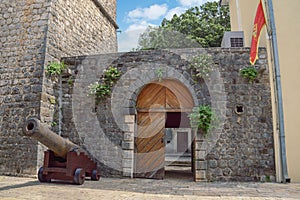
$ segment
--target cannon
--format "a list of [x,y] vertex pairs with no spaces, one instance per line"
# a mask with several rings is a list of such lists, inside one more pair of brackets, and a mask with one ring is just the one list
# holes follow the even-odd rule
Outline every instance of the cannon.
[[100,180],[100,174],[97,169],[97,163],[90,158],[84,150],[77,145],[71,142],[71,141],[60,136],[50,130],[45,126],[42,125],[40,121],[36,118],[28,118],[23,127],[23,134],[26,136],[32,137],[48,147],[48,150],[44,152],[44,162],[43,166],[39,169],[38,174],[38,180],[41,182],[50,182],[54,180],[66,181],[74,183],[80,185],[84,183],[86,177],[90,177],[92,181],[93,180]]

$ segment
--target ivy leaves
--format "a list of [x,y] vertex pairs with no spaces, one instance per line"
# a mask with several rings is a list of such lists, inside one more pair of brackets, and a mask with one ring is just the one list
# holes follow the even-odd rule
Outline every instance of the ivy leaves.
[[202,130],[204,134],[207,134],[214,126],[218,120],[218,119],[216,115],[209,105],[201,105],[199,106],[194,108],[192,112],[189,116],[190,120],[190,124],[192,128],[197,128]]
[[57,62],[52,62],[50,63],[46,66],[46,72],[50,75],[52,76],[59,75],[68,67],[64,64],[64,62],[59,63]]
[[257,69],[252,66],[250,66],[245,68],[244,68],[240,70],[240,72],[241,76],[249,80],[250,84],[251,83],[257,78],[258,74],[258,73]]
[[104,98],[110,95],[111,93],[111,89],[115,83],[119,78],[121,76],[121,72],[116,68],[111,66],[109,68],[104,70],[104,73],[101,79],[101,81],[93,83],[94,84],[89,85],[89,90],[88,95],[95,95],[97,99],[98,98]]
[[211,56],[207,54],[203,54],[195,57],[194,56],[189,66],[193,71],[194,69],[194,77],[197,78],[209,78],[210,74],[214,69],[215,64]]

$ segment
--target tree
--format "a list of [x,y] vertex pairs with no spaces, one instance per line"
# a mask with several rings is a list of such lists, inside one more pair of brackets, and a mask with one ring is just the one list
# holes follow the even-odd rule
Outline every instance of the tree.
[[[181,36],[179,40],[175,37],[169,35],[170,32],[175,33],[180,33],[184,35],[185,41],[196,41],[200,46],[205,47],[219,47],[221,43],[224,32],[230,30],[230,26],[229,9],[227,6],[220,6],[218,2],[208,2],[199,7],[194,7],[189,9],[184,13],[178,16],[174,15],[171,20],[164,19],[161,24],[158,28],[150,28],[143,34],[141,36],[139,40],[139,48],[160,48],[160,46],[165,47],[165,44],[169,42],[174,43],[174,38],[176,42],[181,41],[183,36]],[[168,48],[174,48],[172,45]]]
[[145,32],[141,34],[141,35],[138,42],[139,44],[138,49],[143,50],[152,49],[156,49],[177,48],[190,48],[195,47],[193,48],[201,47],[199,43],[196,41],[189,38],[185,35],[177,31],[175,31],[171,29],[160,27],[155,27],[149,26]]

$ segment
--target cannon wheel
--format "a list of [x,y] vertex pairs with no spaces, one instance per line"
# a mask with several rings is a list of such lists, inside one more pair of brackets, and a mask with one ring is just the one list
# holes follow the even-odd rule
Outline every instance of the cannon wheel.
[[100,174],[99,176],[98,172],[97,169],[93,170],[91,176],[91,180],[96,181],[98,181],[100,178]]
[[42,167],[41,166],[38,172],[38,180],[41,182],[51,182],[51,179],[48,179],[47,176],[46,176],[43,174],[44,168]]
[[77,168],[75,171],[74,175],[74,179],[73,179],[75,184],[80,185],[82,185],[84,183],[85,179],[85,171],[81,168]]

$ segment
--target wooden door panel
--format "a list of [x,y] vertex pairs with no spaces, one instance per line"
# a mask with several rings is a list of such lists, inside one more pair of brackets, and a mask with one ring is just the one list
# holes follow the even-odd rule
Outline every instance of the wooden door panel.
[[164,128],[165,124],[165,113],[138,113],[138,120],[137,127],[139,132],[138,133],[138,138],[149,138],[155,135],[161,131]]
[[145,87],[141,92],[138,97],[137,106],[137,108],[147,109],[154,108],[164,108],[165,106],[165,88],[163,85],[154,83],[152,83],[145,86]]
[[180,109],[187,108],[193,108],[194,102],[193,104],[193,99],[188,89],[183,85],[177,81],[174,80],[170,81],[171,80],[167,80],[162,83],[166,88],[166,108],[182,108]]
[[180,103],[177,98],[176,96],[171,90],[167,89],[166,90],[166,108],[180,109],[181,107]]
[[136,141],[138,145],[137,150],[138,153],[146,153],[156,151],[162,148],[163,148],[162,141],[163,136],[159,134],[154,135],[153,137],[147,138],[136,138]]
[[164,148],[153,152],[143,153],[136,154],[136,161],[135,176],[137,178],[144,178],[159,179],[163,179],[165,173],[164,168],[165,162],[164,164],[165,159],[164,152]]
[[165,154],[164,141],[165,113],[138,113],[137,119],[137,123],[138,127],[137,134],[135,138],[135,147],[136,145],[135,152],[135,177],[162,179],[164,178],[164,152]]

